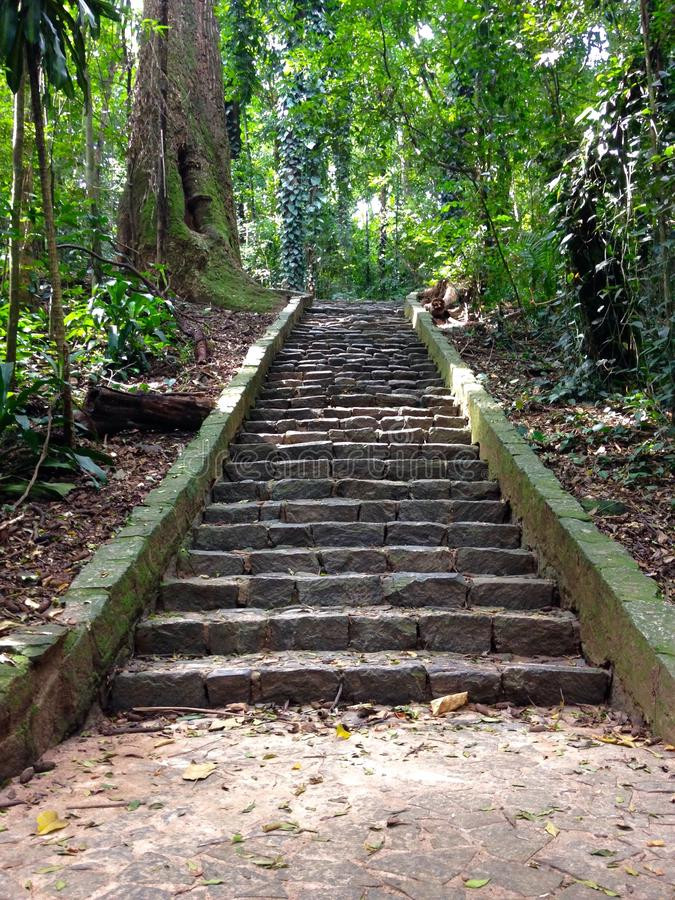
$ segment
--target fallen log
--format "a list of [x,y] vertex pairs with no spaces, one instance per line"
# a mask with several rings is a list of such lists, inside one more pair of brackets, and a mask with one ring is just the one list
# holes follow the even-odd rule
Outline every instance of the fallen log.
[[83,408],[82,417],[89,430],[100,436],[113,434],[129,428],[165,431],[177,430],[196,431],[214,407],[214,401],[203,394],[195,393],[159,393],[153,392],[131,393],[100,386],[92,386],[88,391]]

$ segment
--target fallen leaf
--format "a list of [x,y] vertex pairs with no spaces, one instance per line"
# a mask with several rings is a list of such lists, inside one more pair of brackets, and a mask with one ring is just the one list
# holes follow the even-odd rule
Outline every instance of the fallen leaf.
[[601,885],[593,881],[589,880],[577,880],[577,883],[581,884],[593,890],[603,893],[607,896],[612,897],[619,897],[620,895],[612,890]]
[[195,781],[206,779],[216,770],[217,766],[214,762],[197,763],[193,762],[182,772],[182,780]]
[[221,885],[226,883],[224,879],[218,878],[210,878],[212,879],[207,879],[200,882],[200,885],[207,886],[217,885]]
[[237,832],[232,835],[231,840],[232,843],[241,843],[245,840],[244,839],[241,833]]
[[487,885],[491,880],[489,877],[487,878],[474,878],[464,881],[464,887],[472,889],[478,889],[483,887]]
[[552,821],[547,821],[544,830],[554,838],[557,837],[560,832],[560,828],[559,830]]
[[439,716],[456,710],[467,704],[468,700],[468,692],[461,692],[459,693],[451,694],[435,699],[431,701],[431,711],[434,716]]
[[301,763],[297,762],[292,766],[292,770],[299,770],[302,768]]
[[665,841],[662,839],[654,839],[647,841],[647,847],[661,847],[665,846]]
[[42,836],[67,827],[68,823],[60,819],[56,811],[50,810],[46,810],[37,816],[37,834]]
[[67,882],[61,879],[57,881],[56,882],[54,886],[55,890],[59,892],[63,890],[67,887]]
[[255,803],[253,800],[247,807],[240,811],[244,814],[251,812],[255,807]]
[[336,737],[340,739],[347,740],[351,737],[351,732],[341,724],[336,725]]
[[365,841],[364,846],[369,855],[371,855],[381,850],[385,842],[383,837],[379,842],[370,843]]

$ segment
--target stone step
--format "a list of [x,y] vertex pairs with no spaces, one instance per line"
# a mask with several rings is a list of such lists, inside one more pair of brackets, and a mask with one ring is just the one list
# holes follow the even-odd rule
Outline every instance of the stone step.
[[466,418],[462,417],[417,415],[419,416],[390,416],[378,418],[374,416],[359,416],[336,418],[319,417],[308,419],[297,419],[289,418],[272,421],[258,420],[248,420],[245,424],[243,434],[251,435],[255,434],[272,435],[278,441],[280,435],[299,430],[311,433],[328,433],[332,431],[347,431],[356,432],[364,429],[378,431],[404,430],[411,428],[420,428],[428,431],[454,429],[466,430],[468,426]]
[[243,524],[275,520],[288,523],[353,522],[391,522],[395,521],[418,522],[425,521],[446,524],[457,522],[472,522],[503,523],[509,519],[509,506],[497,500],[358,500],[343,498],[326,498],[315,500],[294,500],[223,503],[213,503],[205,509],[203,522],[211,524]]
[[[453,403],[446,406],[442,412],[434,412],[430,408],[419,406],[393,405],[375,406],[375,405],[308,407],[297,406],[292,409],[286,405],[278,407],[256,406],[248,412],[247,426],[254,421],[262,421],[268,423],[279,422],[283,425],[289,419],[294,422],[315,419],[341,422],[344,418],[367,417],[378,421],[409,417],[426,420],[441,418],[460,418],[458,406]],[[277,401],[285,404],[287,401]]]
[[406,481],[375,480],[346,478],[337,480],[327,479],[286,479],[267,481],[243,480],[234,482],[226,481],[217,482],[213,487],[212,496],[215,502],[233,502],[257,500],[296,500],[344,497],[360,500],[382,499],[387,500],[424,499],[483,500],[499,498],[499,487],[496,481],[449,481],[445,479],[433,479]]
[[358,457],[280,460],[273,457],[266,459],[241,459],[223,464],[223,478],[228,481],[254,480],[269,481],[283,479],[369,479],[395,481],[443,480],[456,481],[485,481],[488,476],[487,462],[472,457],[476,451],[473,447],[459,446],[457,459],[422,458],[412,459],[386,459]]
[[307,524],[265,521],[246,524],[228,525],[201,524],[193,529],[193,547],[202,550],[260,550],[278,547],[373,547],[389,545],[418,545],[455,548],[466,547],[513,549],[520,549],[520,530],[517,525],[475,522],[443,524],[435,522],[359,522],[327,521]]
[[288,574],[304,573],[317,574],[363,573],[368,574],[403,571],[412,572],[458,572],[471,575],[531,575],[537,572],[536,560],[533,554],[525,550],[506,550],[464,547],[454,550],[444,547],[402,545],[379,548],[341,547],[318,549],[287,548],[250,551],[227,551],[185,550],[177,559],[177,572],[182,576],[200,576],[217,577],[241,575]]
[[301,605],[319,608],[342,606],[360,607],[382,605],[415,609],[429,606],[447,609],[490,607],[517,610],[549,609],[555,605],[553,582],[532,576],[480,576],[468,577],[455,572],[389,572],[376,574],[342,573],[336,575],[290,574],[247,575],[230,577],[192,577],[167,579],[160,588],[160,602],[163,609],[169,611],[196,611],[253,607],[268,609],[290,607]]
[[305,402],[307,398],[300,398],[268,401],[255,406],[248,414],[248,420],[273,421],[283,419],[339,418],[363,415],[378,419],[400,416],[441,416],[456,417],[460,415],[459,405],[451,400],[443,400],[428,406],[423,404],[415,398],[413,403],[400,401],[392,395],[382,403],[367,400],[365,396],[354,397],[355,402],[347,404],[323,403],[319,401]]
[[111,697],[112,709],[120,710],[144,706],[221,707],[234,702],[296,703],[333,702],[339,691],[341,704],[372,702],[391,704],[422,702],[451,693],[467,690],[470,703],[508,701],[516,705],[600,704],[606,700],[611,677],[606,670],[588,666],[581,662],[544,661],[536,663],[517,659],[491,659],[478,661],[443,652],[415,651],[412,658],[406,654],[349,652],[286,652],[239,657],[213,656],[199,660],[135,661],[115,679]]
[[346,459],[382,460],[391,463],[412,460],[466,460],[478,458],[478,446],[470,444],[470,435],[468,431],[462,434],[466,441],[462,443],[423,443],[419,441],[423,436],[418,428],[402,432],[388,432],[385,437],[377,442],[354,443],[350,441],[340,442],[314,439],[309,441],[285,444],[261,442],[255,443],[232,443],[229,448],[229,455],[232,462],[269,460],[273,463],[297,460]]
[[471,444],[471,431],[467,428],[439,428],[432,425],[424,426],[413,426],[390,430],[377,428],[374,419],[372,425],[365,424],[347,428],[330,428],[324,432],[314,427],[316,420],[312,420],[312,427],[289,429],[282,433],[277,432],[241,431],[233,443],[235,446],[261,443],[278,448],[283,452],[288,444],[308,444],[314,442],[330,442],[335,444],[378,443],[396,445],[395,450],[401,443],[418,445],[427,442],[431,444]]
[[365,652],[403,650],[427,650],[484,655],[489,653],[552,657],[578,656],[580,650],[578,622],[572,614],[558,610],[547,613],[525,613],[488,610],[406,609],[384,609],[376,607],[315,609],[302,608],[268,612],[264,609],[220,610],[197,613],[166,613],[153,616],[140,623],[136,631],[135,649],[138,655],[238,655],[265,651],[300,650],[352,650]]

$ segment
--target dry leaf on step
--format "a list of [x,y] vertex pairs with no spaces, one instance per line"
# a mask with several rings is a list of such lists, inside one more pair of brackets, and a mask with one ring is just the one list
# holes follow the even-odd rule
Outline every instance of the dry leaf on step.
[[182,775],[183,780],[194,781],[202,780],[208,777],[218,767],[214,762],[196,763],[192,762],[183,772]]
[[459,693],[451,694],[435,699],[431,701],[431,710],[433,715],[438,716],[454,711],[467,704],[468,700],[468,692],[461,692]]

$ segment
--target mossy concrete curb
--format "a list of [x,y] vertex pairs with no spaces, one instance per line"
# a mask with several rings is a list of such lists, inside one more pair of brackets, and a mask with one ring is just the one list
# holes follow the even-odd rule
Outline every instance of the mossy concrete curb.
[[274,356],[310,302],[307,296],[292,299],[264,335],[251,346],[238,372],[223,391],[214,410],[161,483],[132,512],[126,525],[94,554],[63,597],[64,610],[57,623],[16,629],[0,639],[0,779],[16,774],[82,722],[140,615],[155,596],[162,574],[203,505],[205,493],[217,475],[229,443],[238,430],[259,389]]
[[555,571],[564,604],[574,608],[580,617],[582,641],[587,659],[596,664],[610,663],[627,701],[636,706],[657,735],[675,741],[675,609],[660,597],[657,583],[642,574],[636,562],[620,545],[599,532],[590,517],[544,465],[506,417],[499,404],[488,393],[434,324],[430,315],[417,302],[417,293],[407,297],[405,310],[420,338],[424,341],[443,378],[470,419],[473,439],[480,444],[480,455],[488,461],[491,474],[500,481],[501,489],[522,525],[525,542],[537,550],[543,564]]

